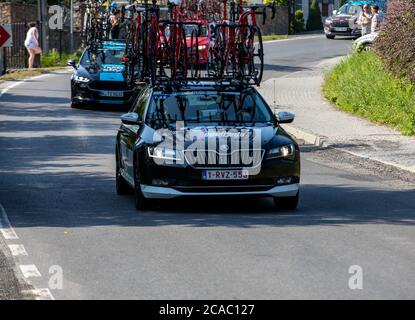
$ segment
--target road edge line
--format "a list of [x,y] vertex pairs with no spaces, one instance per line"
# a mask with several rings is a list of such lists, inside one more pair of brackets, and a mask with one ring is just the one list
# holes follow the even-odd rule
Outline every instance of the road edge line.
[[[31,283],[28,278],[37,277],[42,277],[38,269],[35,264],[29,265],[21,265],[17,260],[10,247],[7,243],[7,241],[14,240],[20,240],[13,228],[8,218],[7,213],[5,209],[0,202],[0,234],[4,237],[2,237],[5,242],[5,250],[8,250],[6,257],[9,255],[12,259],[14,263],[11,267],[15,274],[16,278],[20,285],[24,285],[30,288],[22,290],[21,293],[23,295],[23,299],[28,298],[36,300],[55,300],[55,299],[49,288],[38,288]],[[34,271],[34,274],[26,273],[26,275],[24,271],[26,269],[29,271]],[[28,256],[27,252],[24,248],[25,254],[22,255]],[[13,233],[13,238],[8,236]],[[14,246],[18,246],[16,243]],[[21,245],[23,248],[25,247]],[[6,229],[7,231],[3,230]]]

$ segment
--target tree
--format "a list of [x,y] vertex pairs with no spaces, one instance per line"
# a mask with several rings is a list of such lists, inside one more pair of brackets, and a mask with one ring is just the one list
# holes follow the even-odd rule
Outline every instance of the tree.
[[323,29],[321,13],[319,5],[317,0],[313,0],[310,7],[309,15],[307,23],[307,30],[311,31],[314,30],[319,30]]
[[349,0],[340,0],[340,4],[339,2],[340,7],[347,3]]

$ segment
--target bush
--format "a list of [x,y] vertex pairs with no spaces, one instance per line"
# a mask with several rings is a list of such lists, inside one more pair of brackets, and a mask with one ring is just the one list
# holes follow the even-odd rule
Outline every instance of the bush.
[[415,4],[415,0],[390,0],[389,4],[387,20],[384,31],[379,37],[375,44],[375,49],[384,62],[387,68],[396,75],[406,77],[415,83]]
[[398,78],[386,70],[382,61],[373,51],[358,54],[353,55],[347,58],[335,67],[326,77],[323,90],[326,98],[335,103],[341,110],[362,116],[377,123],[384,124],[397,128],[400,132],[406,135],[415,135],[415,87],[405,78]]
[[41,59],[41,67],[46,68],[53,67],[66,66],[67,60],[77,60],[81,57],[81,52],[70,53],[66,52],[62,53],[62,58],[60,55],[58,51],[56,50],[52,50],[52,51],[46,54],[42,54]]
[[303,10],[297,10],[295,13],[295,15],[292,27],[294,33],[301,32],[305,31],[304,22],[304,15]]
[[310,8],[309,15],[307,23],[307,30],[311,31],[314,30],[322,30],[323,28],[321,13],[319,5],[317,0],[313,0],[311,5]]

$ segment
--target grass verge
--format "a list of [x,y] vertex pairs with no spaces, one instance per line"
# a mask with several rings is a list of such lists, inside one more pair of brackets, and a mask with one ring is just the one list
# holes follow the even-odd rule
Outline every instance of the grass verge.
[[68,60],[75,60],[79,61],[80,58],[82,53],[81,51],[77,51],[73,53],[70,53],[64,52],[60,55],[58,51],[54,50],[46,54],[42,54],[41,59],[41,66],[44,68],[57,67],[61,66],[66,66]]
[[415,86],[405,79],[396,77],[387,71],[385,69],[381,61],[374,52],[365,52],[363,53],[351,55],[339,64],[331,71],[326,76],[323,91],[326,98],[338,106],[341,110],[361,116],[379,124],[391,126],[395,128],[405,135],[415,135]]
[[[273,34],[275,35],[263,35],[262,38],[263,42],[278,40],[288,39],[288,35],[277,35]],[[256,41],[257,43],[257,39],[256,37]]]
[[10,73],[0,76],[0,83],[7,81],[16,81],[21,80],[40,75],[54,71],[63,69],[66,67],[55,67],[51,68],[43,68],[28,70],[23,70]]

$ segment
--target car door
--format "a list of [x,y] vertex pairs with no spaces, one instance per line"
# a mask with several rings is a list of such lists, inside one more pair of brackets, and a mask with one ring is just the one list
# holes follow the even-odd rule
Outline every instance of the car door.
[[[131,184],[133,184],[134,170],[134,148],[137,141],[140,137],[140,133],[141,125],[137,124],[127,124],[123,123],[120,130],[120,164],[123,176]],[[145,112],[148,103],[149,93],[149,89],[145,88],[139,95],[135,102],[133,107],[130,113],[134,113],[138,115],[140,119],[144,120]]]

